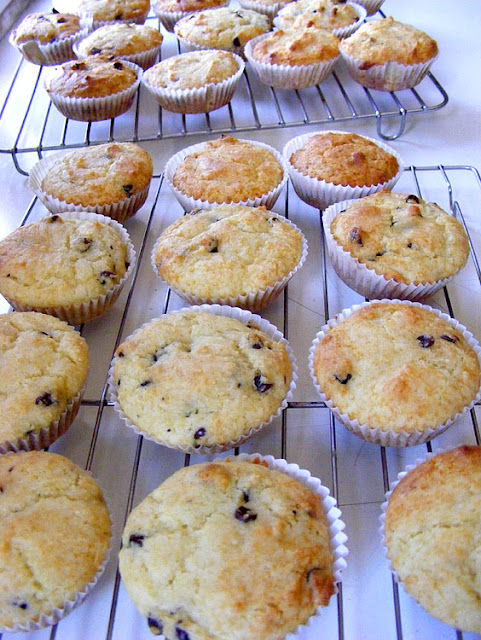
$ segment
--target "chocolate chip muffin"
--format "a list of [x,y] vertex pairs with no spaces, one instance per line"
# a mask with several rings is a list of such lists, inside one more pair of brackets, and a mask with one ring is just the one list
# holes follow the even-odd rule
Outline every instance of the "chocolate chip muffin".
[[117,298],[133,267],[135,260],[135,254],[127,232],[120,224],[103,216],[85,213],[65,214],[48,217],[19,228],[0,242],[0,292],[15,309],[38,311],[54,315],[74,325],[89,321],[105,313]]
[[181,19],[195,12],[227,6],[229,0],[152,0],[152,8],[153,12],[158,18],[167,31],[173,32],[175,23]]
[[462,446],[432,457],[403,473],[399,482],[388,498],[385,514],[384,531],[387,553],[393,569],[407,592],[432,616],[462,632],[481,634],[481,585],[480,581],[481,545],[481,448],[474,446]]
[[360,25],[365,16],[365,9],[359,5],[347,2],[343,0],[295,0],[279,10],[278,14],[274,19],[274,25],[279,29],[301,31],[306,28],[315,27],[328,30],[338,37],[345,37]]
[[150,0],[54,0],[54,8],[59,11],[67,10],[78,15],[90,14],[93,18],[95,27],[100,26],[101,24],[120,21],[125,22],[142,24],[144,23],[150,8]]
[[[141,327],[118,347],[111,368],[109,379],[112,396],[121,415],[130,426],[147,437],[167,446],[191,452],[227,449],[244,440],[273,418],[283,404],[290,387],[293,370],[287,344],[273,326],[264,321],[259,329],[254,323],[260,317],[228,307],[207,307],[208,305],[162,316]],[[189,379],[188,387],[178,381]]]
[[10,450],[46,448],[67,430],[77,414],[87,376],[88,360],[87,342],[66,323],[54,317],[34,312],[15,312],[0,316],[0,375],[2,379],[2,393],[0,397],[0,453]]
[[53,154],[35,164],[30,172],[29,185],[44,204],[53,213],[60,213],[66,211],[88,211],[105,215],[122,222],[137,212],[144,203],[147,197],[153,170],[150,155],[137,144],[125,142],[115,142],[76,149],[72,151]]
[[477,343],[461,325],[444,314],[436,313],[429,307],[406,302],[400,303],[384,301],[362,305],[342,313],[319,333],[310,351],[310,366],[315,384],[331,408],[347,428],[362,438],[391,446],[404,446],[424,442],[443,432],[461,412],[466,411],[480,396],[480,349]]
[[32,631],[55,623],[83,600],[95,585],[105,562],[110,539],[110,519],[101,491],[90,475],[66,458],[52,453],[32,451],[0,456],[0,483],[1,489],[0,536],[0,626],[3,631]]
[[224,205],[211,209],[194,211],[180,218],[163,232],[155,245],[152,257],[154,269],[175,291],[189,303],[225,303],[255,311],[272,302],[280,293],[306,256],[307,247],[301,231],[287,220],[261,207],[257,208],[232,205]]
[[318,494],[290,475],[259,463],[232,458],[227,461],[219,461],[182,468],[165,481],[130,514],[123,533],[119,564],[123,584],[153,634],[172,640],[191,638],[218,640],[281,640],[311,617],[319,606],[326,606],[333,592],[333,556],[330,550],[327,520]]

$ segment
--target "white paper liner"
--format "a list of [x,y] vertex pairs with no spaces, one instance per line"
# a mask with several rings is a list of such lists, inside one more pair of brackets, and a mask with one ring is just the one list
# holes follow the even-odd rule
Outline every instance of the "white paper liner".
[[449,277],[429,283],[407,284],[393,279],[389,279],[371,269],[354,257],[335,240],[330,230],[331,224],[336,216],[354,201],[346,200],[329,206],[324,212],[322,219],[328,252],[333,268],[342,281],[355,291],[367,299],[378,298],[401,299],[417,301],[431,295],[443,287],[453,278],[454,274]]
[[373,138],[362,136],[363,138],[372,142],[385,151],[395,157],[398,163],[398,172],[388,181],[374,185],[357,186],[353,187],[340,185],[309,177],[296,169],[290,162],[291,155],[306,144],[307,140],[314,135],[333,133],[346,134],[342,131],[322,130],[298,136],[292,139],[284,146],[283,155],[288,167],[290,178],[295,191],[300,198],[308,204],[319,209],[324,209],[328,206],[337,202],[364,197],[385,189],[390,191],[402,175],[404,164],[400,155],[391,147]]
[[[134,53],[129,54],[113,53],[117,58],[131,62],[145,70],[151,67],[156,63],[162,42],[148,49]],[[89,54],[82,54],[79,50],[80,39],[73,47],[73,51],[78,59],[83,59]]]
[[154,1],[152,4],[152,10],[154,15],[158,17],[161,23],[167,31],[173,33],[174,31],[174,25],[181,19],[199,11],[204,10],[207,8],[218,8],[227,6],[230,0],[225,0],[214,7],[201,7],[196,11],[162,11]]
[[55,316],[73,325],[79,325],[97,318],[106,313],[119,296],[124,286],[134,269],[136,262],[136,254],[128,232],[120,223],[108,217],[99,214],[84,212],[65,212],[60,215],[65,219],[93,220],[111,227],[118,233],[127,248],[127,261],[129,265],[122,279],[111,290],[95,299],[90,300],[80,304],[62,305],[49,307],[28,305],[22,305],[11,299],[3,296],[16,311],[36,311]]
[[[175,196],[185,211],[191,211],[194,209],[212,208],[225,202],[210,202],[206,200],[196,199],[185,194],[178,190],[173,184],[173,177],[177,168],[187,156],[202,150],[206,146],[206,142],[184,148],[169,159],[165,166],[164,173],[164,177]],[[266,144],[253,140],[238,139],[239,142],[244,142],[267,150],[272,153],[283,169],[283,177],[279,184],[267,193],[256,197],[241,201],[233,201],[228,204],[233,204],[249,206],[265,206],[268,210],[273,207],[286,183],[288,178],[288,169],[287,164],[282,155],[274,148]]]
[[44,428],[13,440],[6,440],[0,444],[0,454],[4,454],[10,452],[14,452],[36,450],[42,450],[47,448],[68,430],[78,413],[85,389],[86,382],[82,387],[68,402],[64,410],[57,420],[53,421],[48,428]]
[[90,212],[109,217],[121,223],[135,214],[143,205],[147,198],[150,186],[150,179],[145,188],[130,197],[127,197],[115,203],[94,205],[84,205],[64,202],[66,201],[54,197],[43,191],[41,186],[44,179],[51,169],[61,158],[65,156],[65,152],[60,152],[48,156],[40,160],[31,168],[29,176],[29,186],[44,205],[51,213],[56,214],[67,212]]
[[[321,480],[311,475],[309,471],[301,468],[296,464],[289,463],[283,459],[275,459],[272,455],[265,456],[258,454],[248,454],[242,453],[226,458],[235,461],[264,462],[268,468],[289,476],[320,497],[321,505],[327,522],[330,544],[330,548],[333,558],[332,568],[334,580],[334,593],[338,593],[338,586],[342,580],[342,573],[347,568],[346,558],[349,553],[346,544],[348,539],[344,531],[345,525],[341,518],[343,513],[338,509],[336,500],[331,496],[328,488],[322,485]],[[284,640],[296,640],[301,632],[310,628],[318,617],[323,615],[326,608],[321,606],[314,613],[305,623],[301,625],[293,632],[285,636]],[[214,459],[213,462],[220,461],[220,459]]]
[[341,43],[340,50],[340,54],[346,65],[351,78],[366,88],[389,92],[407,89],[415,86],[421,82],[429,70],[433,62],[437,59],[437,55],[426,62],[412,65],[404,65],[390,61],[383,65],[375,65],[365,70],[361,69],[363,61],[349,56],[343,51]]
[[136,72],[137,77],[133,84],[124,90],[108,96],[93,98],[75,98],[58,95],[48,91],[48,87],[51,76],[48,69],[44,75],[44,86],[53,104],[64,116],[73,120],[89,122],[110,119],[120,115],[127,111],[131,106],[140,83],[142,75],[142,68],[135,64],[126,60],[122,59],[122,63]]
[[[31,632],[55,625],[72,612],[76,608],[81,605],[97,584],[102,576],[109,561],[113,537],[113,529],[112,525],[113,521],[112,515],[110,507],[105,498],[105,492],[89,470],[88,473],[99,487],[102,493],[109,518],[110,524],[110,534],[108,544],[103,561],[99,566],[98,570],[94,577],[75,596],[72,600],[68,600],[59,608],[54,608],[49,613],[39,614],[37,621],[30,621],[24,624],[16,624],[9,627],[0,625],[0,634],[5,633],[10,633]],[[11,453],[8,455],[15,455],[15,453]]]
[[142,83],[145,87],[155,98],[162,107],[170,111],[178,113],[206,113],[220,108],[226,105],[231,99],[240,80],[244,71],[245,66],[244,62],[240,56],[233,54],[238,67],[237,72],[230,77],[217,83],[209,83],[201,87],[190,89],[175,89],[163,87],[157,87],[149,83],[150,76],[148,73],[143,76]]
[[[252,312],[257,312],[264,307],[274,302],[287,285],[290,280],[299,270],[303,265],[307,257],[308,249],[307,241],[303,233],[294,223],[280,215],[270,211],[270,214],[280,219],[300,234],[301,238],[301,255],[299,260],[295,267],[283,278],[274,284],[264,289],[249,293],[240,294],[236,296],[224,297],[205,297],[198,295],[173,287],[167,283],[171,290],[188,303],[192,305],[213,304],[226,305],[246,309]],[[155,255],[160,236],[154,246],[151,255],[151,263],[154,273],[162,279],[162,277],[158,272],[155,261]]]
[[367,14],[367,16],[371,16],[375,14],[379,9],[383,3],[385,1],[383,0],[358,0],[358,4],[359,4],[365,7]]
[[292,0],[285,0],[273,1],[268,3],[264,3],[253,0],[239,0],[239,4],[245,9],[252,10],[267,16],[270,20],[272,22],[278,11]]
[[[353,2],[347,2],[346,4],[352,7],[358,16],[356,21],[346,26],[332,29],[332,32],[337,38],[342,39],[346,38],[354,33],[363,23],[366,17],[366,8],[360,4]],[[273,20],[274,26],[286,30],[291,27],[282,26],[282,20],[277,15]]]
[[185,51],[189,52],[192,51],[206,50],[213,49],[217,49],[229,51],[241,57],[245,56],[244,55],[244,45],[239,46],[223,47],[216,47],[211,44],[208,46],[190,41],[186,40],[186,39],[179,36],[175,30],[175,25],[174,27],[174,31],[177,38],[182,45]]
[[[108,391],[109,399],[113,404],[114,408],[126,425],[131,428],[139,435],[169,448],[191,454],[208,454],[230,450],[240,445],[269,424],[276,418],[280,416],[291,398],[296,387],[297,375],[297,367],[295,357],[291,347],[280,331],[273,325],[263,318],[248,311],[235,307],[203,304],[202,305],[176,310],[170,313],[199,312],[206,312],[231,318],[238,320],[244,324],[251,322],[271,339],[282,343],[286,351],[291,367],[291,378],[289,388],[284,398],[276,411],[265,421],[251,428],[234,440],[215,445],[194,447],[175,446],[140,430],[123,412],[118,400],[116,387],[113,377],[113,369],[116,359],[115,355],[112,361],[108,373]],[[130,337],[142,330],[149,322],[136,329]]]
[[471,402],[449,419],[433,428],[427,428],[422,431],[414,430],[410,433],[402,430],[397,433],[391,430],[383,430],[378,427],[374,428],[355,420],[351,420],[346,413],[341,413],[331,400],[323,393],[316,378],[313,365],[314,355],[317,346],[330,329],[346,319],[356,311],[368,305],[377,303],[410,305],[430,311],[462,333],[467,343],[474,351],[481,365],[481,347],[473,335],[460,323],[446,314],[432,307],[415,302],[403,300],[372,300],[344,310],[328,321],[317,334],[309,350],[308,365],[312,381],[322,400],[341,424],[349,431],[363,440],[382,446],[387,446],[397,448],[412,446],[425,443],[440,435],[445,431],[462,415],[467,412],[477,403],[481,402],[481,387]]
[[34,40],[18,44],[14,42],[14,31],[12,31],[9,37],[9,41],[20,53],[26,60],[34,64],[48,66],[57,65],[76,58],[73,47],[76,43],[87,36],[92,27],[92,21],[91,16],[86,16],[79,20],[80,26],[80,30],[72,35],[51,43],[41,44]]
[[338,55],[326,61],[303,65],[290,66],[290,65],[269,64],[255,60],[252,56],[252,49],[258,42],[272,35],[272,32],[255,37],[247,42],[244,49],[244,54],[246,58],[263,83],[276,88],[289,89],[299,89],[317,85],[324,81],[331,72],[340,56]]

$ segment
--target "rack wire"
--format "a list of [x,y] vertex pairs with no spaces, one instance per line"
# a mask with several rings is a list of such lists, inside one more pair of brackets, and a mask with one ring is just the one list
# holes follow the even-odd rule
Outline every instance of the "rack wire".
[[[97,123],[78,123],[61,116],[52,105],[42,85],[44,69],[26,62],[21,58],[13,74],[12,79],[3,96],[0,91],[0,153],[10,154],[17,170],[24,175],[28,174],[29,167],[45,153],[116,140],[146,143],[175,138],[187,138],[191,136],[266,130],[310,124],[332,124],[349,121],[371,119],[375,121],[378,136],[386,140],[394,140],[404,133],[407,116],[411,114],[424,114],[444,107],[448,101],[448,94],[431,72],[413,89],[395,92],[384,92],[366,89],[354,82],[340,64],[322,85],[300,90],[280,90],[263,85],[248,64],[231,102],[220,109],[204,115],[181,115],[164,111],[141,85],[133,105],[127,113],[109,121]],[[165,32],[160,55],[162,59],[181,52],[180,44],[172,34]]]
[[[137,435],[125,436],[126,429],[112,423],[120,420],[107,416],[112,406],[107,400],[107,371],[115,349],[136,324],[184,305],[166,286],[155,295],[159,305],[150,308],[145,299],[145,289],[151,290],[156,279],[150,265],[149,252],[158,234],[169,221],[163,217],[168,209],[175,217],[182,213],[160,175],[156,175],[147,206],[127,223],[136,245],[138,263],[128,290],[114,307],[118,313],[83,326],[82,330],[90,346],[97,341],[105,343],[107,326],[112,336],[103,349],[94,349],[91,367],[96,373],[96,382],[88,388],[82,407],[89,415],[93,425],[89,444],[82,449],[78,462],[97,476],[108,477],[115,473],[115,459],[124,446],[129,448],[129,463],[123,470],[124,478],[114,496],[114,539],[112,556],[102,590],[102,613],[98,613],[95,590],[80,609],[85,611],[81,620],[100,618],[99,626],[93,635],[82,629],[74,633],[69,620],[76,612],[54,627],[35,634],[35,640],[85,638],[100,640],[142,639],[150,637],[146,624],[139,618],[123,592],[116,562],[123,525],[133,506],[162,479],[181,466],[201,461],[202,457],[181,454],[152,443]],[[358,439],[338,424],[322,401],[295,397],[275,425],[269,428],[268,453],[288,459],[293,439],[298,440],[299,416],[306,411],[315,416],[314,422],[325,426],[324,436],[316,435],[314,456],[324,457],[323,476],[330,470],[329,486],[342,511],[359,507],[355,501],[346,497],[346,482],[355,483],[354,467],[346,463],[354,456],[368,458],[369,477],[363,479],[367,485],[375,478],[383,495],[396,475],[412,457],[448,444],[481,443],[476,405],[461,425],[455,424],[444,434],[426,445],[399,451],[371,445],[368,452]],[[362,635],[361,630],[365,620],[356,619],[356,635],[352,631],[352,616],[360,616],[355,598],[368,584],[353,585],[348,579],[330,605],[322,636],[328,640],[365,637],[404,640],[417,638],[462,639],[464,634],[441,625],[433,627],[433,620],[420,613],[392,579],[391,593],[382,589],[391,579],[386,560],[379,570],[384,608],[394,612],[389,617],[391,627],[382,629],[382,636]],[[409,166],[402,177],[400,190],[428,199],[434,199],[461,221],[468,235],[471,250],[465,276],[481,290],[480,258],[471,229],[481,198],[481,176],[473,166]],[[319,326],[311,326],[309,340],[313,338],[320,325],[342,309],[345,294],[352,303],[352,292],[342,288],[340,294],[326,254],[322,224],[322,212],[318,214],[315,233],[319,240],[318,251],[311,257],[315,268],[319,270]],[[303,358],[294,314],[290,309],[296,304],[306,279],[302,269],[285,291],[283,298],[265,312],[271,321],[275,319],[294,348],[300,371],[307,368],[307,357]],[[286,217],[295,217],[296,224],[303,228],[314,210],[300,202],[288,184],[275,208]],[[456,280],[427,303],[442,307],[462,322],[463,307],[459,306]],[[68,442],[70,432],[75,430],[75,425],[51,449],[68,455],[78,447],[78,440]],[[46,214],[41,205],[35,198],[19,224],[23,224]],[[262,447],[262,434],[257,434],[239,449],[250,453]],[[354,541],[347,540],[350,551],[347,573],[352,559],[362,552]],[[133,619],[129,632],[125,631],[125,619]],[[302,637],[308,640],[320,637],[314,632]],[[348,521],[347,533],[351,540],[353,532]],[[381,496],[374,506],[380,513]],[[139,311],[138,300],[144,301]],[[112,441],[117,448],[111,451]]]

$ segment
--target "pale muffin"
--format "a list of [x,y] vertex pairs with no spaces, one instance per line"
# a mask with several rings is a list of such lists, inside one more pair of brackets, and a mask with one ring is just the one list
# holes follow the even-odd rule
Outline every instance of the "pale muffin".
[[311,27],[315,27],[329,30],[339,37],[344,37],[360,24],[365,14],[364,9],[358,5],[343,1],[329,0],[297,0],[289,3],[280,9],[274,20],[275,26],[284,30],[301,30]]
[[94,25],[98,27],[101,23],[122,21],[142,24],[144,23],[150,8],[150,0],[54,0],[54,8],[60,11],[68,10],[77,15],[89,14],[93,17]]
[[154,13],[158,18],[167,31],[173,32],[175,23],[192,13],[208,9],[212,9],[227,6],[229,0],[152,0],[152,9]]

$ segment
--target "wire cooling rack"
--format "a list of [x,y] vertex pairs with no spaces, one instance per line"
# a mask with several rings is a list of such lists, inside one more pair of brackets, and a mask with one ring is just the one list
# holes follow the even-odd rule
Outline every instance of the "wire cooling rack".
[[[386,140],[394,140],[403,134],[408,114],[424,114],[444,107],[448,101],[448,94],[431,72],[413,89],[396,92],[384,92],[366,89],[354,82],[339,61],[334,71],[321,85],[297,91],[274,89],[262,84],[248,64],[232,100],[227,106],[205,115],[181,115],[168,112],[160,107],[141,85],[131,110],[112,120],[89,124],[72,121],[64,117],[52,106],[43,86],[44,69],[20,59],[9,84],[0,91],[0,153],[10,153],[19,173],[27,174],[30,166],[46,152],[112,141],[151,142],[166,139],[203,135],[264,130],[308,124],[329,124],[368,119],[374,120],[378,136]],[[181,52],[180,45],[173,34],[165,32],[160,54],[163,59]],[[150,16],[149,23],[158,25],[158,21]]]
[[[378,519],[384,494],[400,470],[429,451],[464,444],[480,444],[479,405],[428,445],[399,450],[387,449],[363,442],[340,426],[317,396],[307,373],[307,351],[317,331],[329,317],[362,300],[337,279],[326,256],[320,212],[300,202],[289,184],[274,209],[292,220],[307,234],[310,252],[305,265],[290,283],[282,298],[261,313],[282,330],[295,352],[299,369],[298,390],[280,418],[240,447],[242,452],[268,454],[297,463],[322,480],[336,498],[346,524],[349,554],[342,584],[323,616],[322,625],[301,634],[301,640],[362,640],[433,640],[470,640],[474,636],[453,630],[427,616],[392,579],[378,536]],[[115,347],[138,326],[158,315],[185,306],[153,273],[149,255],[160,232],[183,212],[159,174],[154,178],[147,204],[126,225],[137,249],[138,263],[132,279],[119,300],[105,316],[81,328],[90,348],[90,371],[86,396],[73,427],[50,449],[67,456],[93,473],[103,488],[112,511],[114,535],[111,557],[106,573],[84,604],[54,627],[30,634],[15,634],[16,640],[77,640],[146,640],[153,637],[124,592],[116,566],[122,528],[129,511],[164,479],[182,466],[207,460],[202,457],[182,454],[143,439],[124,426],[105,397],[107,372]],[[395,190],[436,202],[459,219],[468,234],[471,252],[467,267],[444,289],[426,302],[453,315],[480,337],[481,331],[479,313],[469,313],[468,298],[475,306],[481,295],[481,277],[478,247],[481,177],[472,166],[407,167]],[[45,210],[35,198],[19,225],[45,216]],[[469,325],[478,316],[478,326]]]

